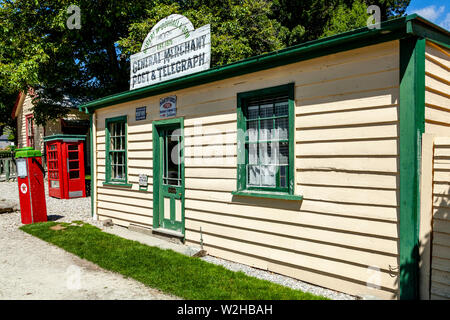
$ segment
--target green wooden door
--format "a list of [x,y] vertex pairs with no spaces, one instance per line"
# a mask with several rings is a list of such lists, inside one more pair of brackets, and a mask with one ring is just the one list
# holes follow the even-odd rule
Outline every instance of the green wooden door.
[[155,125],[156,133],[156,142],[154,139],[154,148],[156,160],[158,161],[156,173],[154,172],[156,178],[154,182],[158,190],[155,196],[156,202],[153,207],[157,209],[157,217],[154,221],[157,225],[156,227],[170,230],[178,232],[184,235],[184,185],[183,140],[182,129],[180,123],[168,124]]

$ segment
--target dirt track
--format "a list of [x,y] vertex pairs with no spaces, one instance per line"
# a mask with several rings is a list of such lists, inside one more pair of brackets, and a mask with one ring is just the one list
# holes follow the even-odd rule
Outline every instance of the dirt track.
[[[122,275],[103,270],[96,265],[81,259],[55,246],[49,244],[18,229],[21,224],[20,219],[20,212],[0,214],[0,299],[58,299],[70,299],[74,300],[85,299],[91,300],[114,299],[174,299],[171,297],[131,279],[126,279]],[[16,183],[1,182],[0,187],[0,199],[18,199]],[[72,199],[70,204],[76,209],[78,203],[89,199]],[[69,216],[64,215],[60,220],[72,221]],[[86,214],[85,222],[90,219],[90,215]]]

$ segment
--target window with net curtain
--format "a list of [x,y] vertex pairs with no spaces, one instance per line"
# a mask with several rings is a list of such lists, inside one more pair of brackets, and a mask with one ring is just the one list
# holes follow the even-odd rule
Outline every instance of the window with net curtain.
[[238,181],[238,189],[244,190],[277,191],[291,193],[290,170],[293,170],[291,155],[293,151],[291,147],[290,122],[290,110],[293,110],[293,85],[286,85],[277,87],[240,94],[240,110],[241,114],[238,126],[244,131],[243,140],[244,147],[237,152],[245,153],[240,156],[241,161],[246,161],[241,166],[240,189]]

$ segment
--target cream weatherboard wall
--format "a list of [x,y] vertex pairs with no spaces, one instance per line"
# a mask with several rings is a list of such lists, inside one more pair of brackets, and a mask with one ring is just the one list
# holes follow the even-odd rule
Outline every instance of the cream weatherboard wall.
[[421,217],[422,266],[421,271],[421,298],[428,299],[450,299],[450,209],[450,191],[449,187],[450,175],[450,85],[450,50],[427,40],[425,53],[425,122],[424,151],[422,161],[422,172],[424,183],[422,183],[421,200],[422,204]]
[[425,51],[425,133],[434,134],[444,136],[450,136],[450,54],[450,50],[427,40]]
[[431,266],[430,299],[445,299],[450,300],[450,249],[449,245],[450,241],[450,190],[449,186],[450,176],[450,138],[439,137],[434,140],[434,159],[433,190],[432,225]]
[[[118,225],[127,226],[131,224],[152,228],[152,120],[159,120],[159,99],[173,94],[177,96],[177,117],[184,117],[185,137],[185,211],[186,243],[198,245],[202,236],[204,247],[210,254],[294,277],[315,284],[356,295],[390,299],[398,297],[398,242],[399,186],[398,163],[399,41],[391,41],[249,74],[100,109],[94,114],[96,133],[94,145],[97,178],[94,209],[100,220],[110,218]],[[236,107],[237,93],[291,83],[295,82],[295,170],[296,194],[303,195],[303,201],[280,200],[235,196],[230,193],[236,189]],[[132,187],[102,186],[105,179],[105,119],[124,115],[128,116],[128,181]],[[149,175],[149,187],[147,191],[138,191],[138,177],[140,173]],[[147,106],[147,120],[135,121],[135,107]]]

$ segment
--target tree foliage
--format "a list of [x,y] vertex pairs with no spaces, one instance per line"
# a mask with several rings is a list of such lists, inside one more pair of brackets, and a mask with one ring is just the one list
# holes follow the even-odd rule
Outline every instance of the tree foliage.
[[[66,107],[129,89],[129,56],[139,51],[144,38],[157,21],[173,13],[179,13],[190,19],[196,28],[209,23],[212,31],[211,46],[212,54],[211,63],[212,67],[232,62],[365,25],[367,14],[363,12],[368,4],[380,5],[383,20],[404,14],[410,0],[382,0],[374,1],[358,0],[304,0],[300,1],[288,0],[137,0],[131,2],[126,0],[5,0],[0,3],[0,86],[5,93],[0,95],[1,102],[5,106],[9,105],[7,94],[15,94],[32,86],[40,96],[33,100],[35,119],[39,125],[50,119],[61,117],[69,111]],[[81,29],[68,29],[66,22],[70,15],[66,9],[73,4],[81,8]]]

